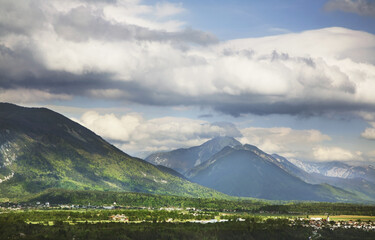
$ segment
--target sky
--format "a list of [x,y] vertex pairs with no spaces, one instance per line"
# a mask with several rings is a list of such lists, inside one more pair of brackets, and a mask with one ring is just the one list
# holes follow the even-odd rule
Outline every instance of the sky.
[[375,0],[311,0],[215,1],[87,0],[26,0],[22,1],[0,0],[0,101],[31,107],[46,107],[58,112],[87,127],[127,153],[137,156],[144,156],[148,153],[198,145],[216,136],[232,136],[244,144],[253,144],[268,153],[276,153],[288,158],[306,161],[341,161],[353,164],[375,164]]

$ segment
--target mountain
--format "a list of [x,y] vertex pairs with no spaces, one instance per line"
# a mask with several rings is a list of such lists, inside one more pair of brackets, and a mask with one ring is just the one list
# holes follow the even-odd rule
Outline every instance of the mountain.
[[305,171],[305,172],[313,174],[313,173],[322,175],[328,177],[334,177],[348,179],[354,179],[356,178],[363,179],[370,182],[375,183],[375,168],[370,165],[365,167],[359,166],[353,166],[340,162],[335,161],[331,162],[305,162],[298,160],[293,159],[289,161],[299,168]]
[[174,170],[170,168],[160,165],[156,165],[156,167],[160,170],[164,172],[166,172],[170,174],[178,177],[184,179],[188,179],[185,176]]
[[320,174],[314,173],[312,173],[310,178],[309,178],[308,182],[318,184],[327,184],[344,189],[344,190],[352,192],[356,194],[362,198],[367,200],[370,201],[375,201],[375,184],[364,179],[360,178],[348,178],[330,177],[324,176]]
[[357,201],[361,199],[355,194],[326,184],[318,185],[308,184],[281,167],[280,161],[257,148],[257,147],[249,145],[226,147],[205,162],[195,167],[186,174],[191,180],[200,184],[233,196],[252,197],[276,200],[305,200],[328,201]]
[[306,182],[315,184],[315,182],[314,181],[310,182],[312,176],[309,173],[298,167],[292,163],[287,159],[284,157],[277,154],[273,154],[271,155],[275,160],[276,158],[277,164],[278,166],[286,171],[292,175],[293,175],[300,178],[301,179]]
[[225,195],[186,180],[166,168],[157,167],[143,160],[132,157],[119,150],[88,129],[62,115],[45,108],[27,108],[5,103],[0,103],[0,198],[16,198],[40,192],[52,188],[78,190],[126,191],[200,197],[225,197]]
[[216,137],[199,146],[188,148],[184,148],[178,149],[168,152],[161,152],[152,154],[145,159],[147,161],[156,165],[162,165],[173,169],[182,174],[189,170],[195,166],[206,161],[213,155],[220,151],[227,146],[237,146],[242,144],[232,137]]
[[[297,160],[292,160],[290,161],[283,157],[276,154],[271,155],[279,161],[283,168],[291,174],[304,180],[305,182],[313,184],[328,184],[354,193],[360,196],[364,199],[371,201],[375,201],[375,183],[371,181],[371,166],[367,167],[356,167],[346,164],[338,162],[318,163],[308,163]],[[303,169],[296,166],[291,162],[297,163],[297,165],[303,167]]]

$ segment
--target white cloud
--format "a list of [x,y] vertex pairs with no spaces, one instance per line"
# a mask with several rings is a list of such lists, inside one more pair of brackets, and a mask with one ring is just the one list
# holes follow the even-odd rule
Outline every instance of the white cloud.
[[[94,1],[72,0],[62,1],[34,1],[29,12],[20,7],[18,1],[5,1],[9,14],[1,15],[0,22],[7,27],[0,32],[0,77],[5,80],[0,83],[0,88],[22,89],[26,87],[56,94],[118,100],[151,105],[199,105],[237,116],[244,113],[267,114],[277,113],[295,115],[354,110],[366,110],[375,104],[375,65],[375,35],[342,28],[328,28],[268,37],[235,40],[218,43],[212,34],[190,29],[184,29],[177,16],[185,11],[181,5],[165,2],[145,5],[140,1]],[[16,21],[13,16],[25,15],[25,19],[35,19],[32,21]]]
[[361,152],[348,150],[338,147],[329,147],[321,146],[323,142],[332,140],[329,136],[315,129],[303,130],[298,130],[284,127],[272,128],[259,128],[251,127],[238,130],[233,124],[225,123],[212,123],[202,120],[193,119],[178,117],[164,117],[160,118],[146,119],[139,113],[128,113],[120,115],[116,115],[111,113],[99,113],[96,111],[87,111],[78,119],[73,119],[114,144],[129,154],[135,154],[141,152],[167,151],[179,148],[197,146],[217,136],[231,136],[235,137],[243,144],[250,144],[258,147],[269,154],[276,153],[291,159],[301,159],[311,161],[358,161],[371,158],[367,153],[363,157]]
[[117,118],[114,114],[110,114],[100,115],[94,111],[89,111],[82,115],[80,122],[85,126],[96,132],[98,134],[108,139],[120,141],[130,141],[131,135],[135,128],[139,126],[143,120],[141,116],[137,114],[131,114],[125,115],[119,118]]
[[372,0],[329,0],[325,5],[325,10],[329,11],[333,11],[337,10],[345,12],[357,13],[356,14],[375,17],[375,2]]
[[370,122],[370,123],[372,126],[372,128],[366,128],[361,134],[362,137],[369,140],[375,140],[375,122]]
[[357,112],[358,115],[364,119],[364,120],[368,121],[372,122],[371,121],[375,122],[375,113],[369,112]]
[[258,147],[264,151],[268,153],[276,153],[282,155],[286,157],[293,157],[308,158],[312,156],[310,152],[312,148],[321,142],[331,140],[329,136],[324,134],[317,130],[297,130],[289,128],[282,127],[276,128],[254,128],[250,128],[240,129],[243,136],[240,140],[242,143],[254,145]]
[[152,151],[169,150],[182,147],[189,147],[199,145],[208,140],[216,136],[225,135],[230,136],[238,133],[233,130],[233,126],[229,124],[214,124],[201,120],[197,120],[185,118],[171,117],[156,118],[147,120],[137,113],[129,113],[121,116],[117,116],[113,114],[100,114],[95,111],[88,111],[82,115],[80,119],[73,119],[103,137],[114,143],[126,152],[134,153],[142,151]]
[[103,13],[105,18],[113,22],[121,23],[126,24],[131,24],[155,30],[164,30],[170,32],[181,30],[181,29],[185,24],[185,22],[174,19],[169,19],[168,17],[174,16],[185,12],[186,11],[181,4],[178,4],[166,2],[157,3],[154,5],[145,5],[140,3],[140,1],[119,1],[114,4],[108,4],[103,7]]
[[[104,42],[92,40],[84,44],[62,40],[52,36],[44,36],[38,43],[43,61],[49,69],[67,71],[79,74],[89,71],[112,73],[112,79],[133,82],[144,95],[157,94],[158,98],[148,100],[158,104],[165,104],[163,99],[169,96],[175,98],[177,103],[195,104],[191,98],[197,97],[207,104],[218,108],[227,106],[235,112],[256,112],[255,108],[262,104],[265,112],[273,112],[272,104],[276,102],[282,105],[286,105],[287,109],[280,107],[279,111],[288,113],[289,109],[296,108],[295,112],[302,112],[310,109],[327,107],[331,110],[339,106],[366,105],[375,103],[375,97],[371,90],[375,88],[375,66],[369,63],[362,63],[355,61],[372,61],[373,56],[359,55],[358,44],[366,48],[366,42],[371,40],[375,47],[375,37],[362,33],[343,30],[351,43],[343,49],[332,50],[341,45],[341,41],[330,44],[324,43],[327,47],[324,51],[311,45],[321,39],[335,39],[339,37],[346,39],[340,33],[336,34],[336,29],[278,36],[273,39],[248,39],[246,44],[226,43],[210,49],[194,48],[187,51],[176,48],[168,43],[156,42],[140,43],[132,42]],[[245,50],[255,48],[252,57],[245,55]],[[230,55],[221,54],[227,47],[235,54]],[[255,101],[244,101],[242,96],[255,97]],[[123,94],[124,98],[139,102],[136,97],[130,98],[128,94]],[[245,104],[246,109],[235,109],[240,104]],[[356,52],[349,50],[356,45]],[[221,106],[214,106],[212,99]],[[351,35],[357,35],[355,42]],[[274,47],[279,52],[272,52]],[[228,113],[227,109],[220,110]],[[241,49],[235,49],[242,45]]]
[[373,127],[367,128],[361,133],[361,135],[362,137],[369,140],[375,140],[375,113],[369,112],[358,112],[357,114],[365,120],[369,122],[367,123]]
[[155,15],[160,18],[172,16],[179,14],[180,14],[186,11],[187,10],[183,8],[181,3],[179,4],[164,2],[160,2],[162,3],[157,3],[155,7]]
[[314,156],[317,161],[345,161],[356,160],[360,160],[362,159],[361,155],[363,155],[359,152],[354,153],[348,150],[338,147],[324,147],[321,146],[314,148],[313,151]]
[[371,157],[374,157],[375,159],[375,151],[372,151],[367,154],[367,155]]

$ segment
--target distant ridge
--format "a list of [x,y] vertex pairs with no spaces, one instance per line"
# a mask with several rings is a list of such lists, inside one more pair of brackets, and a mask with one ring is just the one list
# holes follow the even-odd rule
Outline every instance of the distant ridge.
[[371,201],[375,201],[375,172],[371,165],[366,167],[354,166],[339,162],[305,162],[297,160],[292,160],[290,161],[283,157],[276,154],[272,154],[288,172],[293,175],[296,176],[309,183],[316,184],[321,184],[326,183],[355,193],[365,199]]

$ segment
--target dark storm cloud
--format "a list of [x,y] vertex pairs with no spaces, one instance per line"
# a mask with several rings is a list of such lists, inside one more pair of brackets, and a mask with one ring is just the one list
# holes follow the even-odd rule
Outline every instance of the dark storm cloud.
[[109,80],[112,74],[106,73],[101,73],[89,72],[82,74],[76,74],[64,71],[56,71],[48,70],[35,60],[32,52],[26,49],[15,51],[8,48],[0,44],[0,88],[5,89],[13,89],[24,88],[42,90],[48,91],[49,93],[76,95],[85,94],[87,90],[94,89],[101,89],[109,87],[117,87],[116,82]]
[[262,102],[256,102],[247,104],[242,102],[234,103],[233,104],[224,102],[220,104],[214,104],[214,109],[221,112],[237,117],[243,114],[251,113],[258,115],[283,114],[288,115],[298,115],[304,117],[316,116],[330,114],[334,112],[337,113],[345,113],[359,110],[373,112],[375,111],[375,106],[372,104],[350,103],[341,102],[337,101],[329,102],[325,101],[319,102],[298,102],[298,103],[290,101],[285,102],[279,101],[281,102],[270,103],[267,101]]
[[123,83],[118,82],[118,86],[122,85],[121,89],[125,92],[126,100],[128,100],[146,105],[168,106],[181,105],[190,106],[192,105],[212,108],[219,112],[236,117],[249,113],[259,115],[281,114],[288,115],[299,115],[305,117],[323,115],[334,112],[339,113],[343,113],[362,110],[371,112],[375,111],[375,104],[366,104],[347,101],[329,100],[307,100],[294,101],[287,98],[281,98],[277,101],[270,101],[269,96],[262,96],[255,94],[247,94],[235,96],[224,94],[216,94],[192,97],[184,96],[170,92],[157,92],[152,89],[147,89],[134,82]]
[[[242,114],[247,114],[249,113],[259,115],[281,114],[288,115],[298,115],[306,117],[313,116],[323,115],[334,112],[339,113],[345,113],[351,111],[375,111],[375,107],[373,104],[353,103],[333,100],[329,102],[325,100],[319,101],[292,101],[286,98],[271,102],[268,96],[262,96],[254,94],[250,94],[238,96],[227,95],[223,94],[217,94],[195,97],[184,96],[170,92],[157,92],[152,89],[147,89],[134,82],[118,82],[114,81],[106,87],[110,89],[116,86],[125,94],[116,97],[120,100],[124,100],[139,103],[146,105],[165,106],[172,106],[179,105],[192,106],[192,105],[212,108],[217,111],[236,117],[238,117]],[[209,115],[200,117],[211,117]]]

